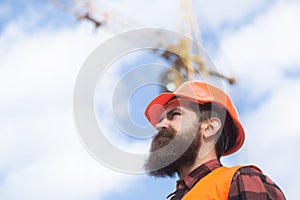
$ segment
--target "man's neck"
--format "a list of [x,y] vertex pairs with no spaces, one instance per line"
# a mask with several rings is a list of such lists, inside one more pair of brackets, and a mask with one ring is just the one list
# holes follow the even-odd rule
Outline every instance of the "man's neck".
[[202,158],[199,156],[197,157],[192,165],[187,166],[183,166],[178,170],[178,174],[180,178],[180,179],[184,179],[183,178],[194,170],[201,165],[211,160],[216,159],[217,159],[217,155],[216,157],[215,153],[211,153],[206,156],[207,157]]

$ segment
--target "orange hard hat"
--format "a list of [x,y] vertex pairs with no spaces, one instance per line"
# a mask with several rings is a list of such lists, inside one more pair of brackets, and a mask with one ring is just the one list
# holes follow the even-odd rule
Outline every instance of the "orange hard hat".
[[238,116],[236,109],[229,97],[223,91],[216,87],[207,83],[199,81],[187,81],[182,84],[179,88],[174,91],[174,93],[163,93],[158,96],[151,101],[145,110],[145,114],[150,123],[155,127],[159,120],[166,107],[171,100],[175,98],[181,98],[189,100],[200,104],[211,103],[215,104],[226,109],[232,120],[236,128],[232,134],[236,134],[236,140],[234,145],[229,149],[221,155],[224,156],[232,154],[240,149],[244,142],[245,136],[243,128]]

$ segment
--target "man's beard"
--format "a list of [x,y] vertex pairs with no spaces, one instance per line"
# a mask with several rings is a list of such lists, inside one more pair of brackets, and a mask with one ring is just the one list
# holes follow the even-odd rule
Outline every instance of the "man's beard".
[[[194,162],[198,154],[199,149],[201,144],[201,134],[198,128],[199,123],[195,123],[191,129],[185,132],[177,132],[171,128],[164,128],[155,135],[151,144],[150,154],[144,165],[145,169],[150,176],[160,177],[164,177],[168,176],[173,178],[181,167],[186,166],[191,166]],[[165,146],[165,149],[158,153],[159,150]],[[172,140],[172,144],[170,143]]]

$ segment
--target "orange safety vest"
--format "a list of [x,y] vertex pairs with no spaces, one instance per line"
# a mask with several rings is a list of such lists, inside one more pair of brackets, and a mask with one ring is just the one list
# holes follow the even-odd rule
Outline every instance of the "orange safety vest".
[[[229,192],[233,176],[237,170],[246,166],[237,166],[229,168],[225,167],[220,167],[214,170],[206,176],[199,180],[193,188],[186,194],[184,196],[181,200],[223,200],[228,199]],[[261,170],[256,167],[250,165],[246,167],[251,167],[255,169],[260,171]]]

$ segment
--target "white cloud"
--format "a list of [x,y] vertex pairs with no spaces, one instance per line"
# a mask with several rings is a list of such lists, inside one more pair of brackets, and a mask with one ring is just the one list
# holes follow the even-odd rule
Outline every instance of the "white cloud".
[[[246,140],[246,144],[242,154],[244,161],[253,163],[259,166],[274,180],[281,186],[288,199],[292,199],[297,198],[298,194],[297,186],[300,176],[292,170],[300,168],[300,163],[296,158],[296,153],[300,150],[299,146],[300,136],[299,119],[298,114],[300,111],[299,103],[300,97],[298,93],[300,86],[299,78],[286,76],[286,71],[292,68],[297,71],[300,67],[300,56],[298,48],[300,44],[299,33],[300,35],[300,26],[297,24],[300,19],[300,6],[299,2],[293,1],[278,1],[269,11],[256,17],[252,22],[236,32],[231,32],[224,36],[221,41],[221,52],[225,54],[228,62],[236,74],[239,86],[244,90],[243,94],[234,94],[235,87],[230,91],[240,99],[256,99],[263,96],[253,109],[247,111],[242,117],[247,135]],[[250,105],[242,105],[247,107]]]
[[[280,84],[286,71],[300,64],[300,55],[297,48],[300,44],[300,40],[298,36],[300,33],[300,26],[297,26],[297,22],[300,18],[300,6],[298,2],[279,1],[266,13],[258,15],[253,22],[236,31],[230,31],[221,38],[220,47],[220,53],[233,73],[238,78],[236,79],[244,81],[237,85],[244,90],[248,90],[248,99],[252,99],[259,100],[266,97],[273,89],[276,85]],[[253,87],[253,91],[249,89]]]
[[300,166],[300,162],[294,158],[300,150],[300,135],[299,120],[300,106],[298,106],[300,100],[300,96],[295,93],[300,87],[300,80],[287,80],[276,86],[276,91],[273,92],[270,98],[262,103],[259,108],[248,114],[245,118],[245,124],[248,137],[247,136],[246,155],[250,161],[257,164],[279,184],[285,192],[288,198],[286,199],[293,199],[297,197],[298,191],[296,188],[300,175],[292,172],[291,167],[298,169]]
[[[278,2],[270,11],[262,15],[260,15],[250,24],[238,31],[227,35],[227,37],[222,38],[221,52],[225,54],[230,64],[235,71],[235,73],[243,79],[247,77],[247,79],[252,78],[252,83],[256,86],[268,84],[269,85],[274,84],[281,75],[283,70],[291,65],[295,65],[300,63],[298,47],[300,44],[300,40],[298,36],[300,33],[300,26],[297,25],[300,18],[300,7],[299,3]],[[252,73],[255,76],[247,76]],[[262,89],[258,87],[257,89]]]
[[107,34],[94,34],[92,27],[84,23],[73,30],[69,29],[53,30],[48,28],[35,32],[23,32],[27,25],[20,24],[15,21],[4,29],[1,36],[0,81],[0,89],[1,93],[0,106],[1,113],[0,120],[1,124],[0,129],[1,144],[0,149],[0,160],[1,164],[0,171],[0,199],[99,199],[110,190],[119,191],[131,185],[123,183],[133,181],[132,177],[111,170],[101,165],[89,155],[80,143],[73,120],[72,105],[72,95],[77,74],[82,64],[92,50],[106,38]]
[[267,0],[246,0],[242,1],[236,0],[223,1],[213,0],[208,1],[192,1],[198,9],[199,7],[198,13],[200,17],[201,22],[206,25],[210,27],[215,29],[220,27],[225,24],[229,24],[233,25],[240,24],[247,20],[254,15],[254,13],[258,12],[265,6],[267,6]]
[[[93,9],[96,11],[109,11],[109,15],[114,24],[116,23],[123,26],[124,29],[140,26],[144,27],[145,26],[166,28],[179,31],[182,31],[183,25],[183,8],[181,0],[166,0],[162,1],[158,0],[151,1],[143,0],[127,0],[125,1],[97,1],[93,2]],[[268,6],[268,0],[247,0],[241,1],[237,0],[221,1],[215,0],[199,1],[191,0],[192,9],[195,11],[201,25],[200,29],[212,28],[216,30],[220,29],[225,24],[229,24],[233,25],[242,23],[250,17],[261,11],[266,6]]]
[[[97,162],[88,154],[80,143],[77,135],[74,131],[72,121],[69,119],[71,114],[67,114],[63,117],[59,117],[60,122],[54,124],[50,127],[51,120],[44,121],[44,127],[39,129],[41,131],[32,136],[27,134],[28,128],[23,131],[29,137],[10,152],[9,157],[12,157],[11,165],[5,173],[0,189],[1,193],[1,199],[94,199],[101,199],[105,193],[112,190],[116,192],[126,188],[126,187],[117,184],[124,181],[130,184],[132,177],[120,174],[103,166]],[[52,116],[56,118],[59,113],[55,112]],[[47,133],[44,128],[51,128]],[[52,126],[58,126],[54,129]],[[56,121],[54,118],[52,121]]]
[[109,16],[113,23],[123,26],[124,29],[140,27],[163,27],[174,28],[182,15],[177,13],[180,11],[180,5],[178,0],[169,0],[161,1],[157,0],[151,1],[128,0],[126,1],[110,1],[108,2],[104,1],[94,2],[95,10],[105,10],[109,12]]

